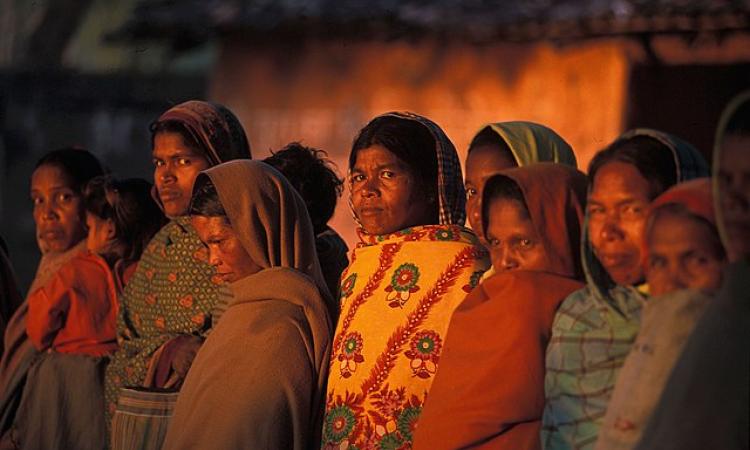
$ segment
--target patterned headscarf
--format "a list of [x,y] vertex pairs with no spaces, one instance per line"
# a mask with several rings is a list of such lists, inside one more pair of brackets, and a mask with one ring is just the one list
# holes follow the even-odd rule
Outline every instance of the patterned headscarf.
[[222,105],[205,101],[191,100],[172,107],[161,115],[151,126],[152,130],[160,123],[169,122],[177,122],[183,125],[194,139],[200,146],[200,150],[212,166],[234,159],[251,158],[251,150],[244,130],[238,119],[229,109]]
[[[435,153],[437,161],[437,183],[439,224],[450,225],[465,225],[465,193],[459,157],[453,144],[445,133],[436,123],[425,117],[409,112],[390,112],[373,118],[370,123],[383,117],[392,117],[417,122],[426,127],[435,140]],[[356,221],[359,225],[359,221],[354,213],[350,190],[349,203]],[[348,178],[351,184],[351,177]]]
[[577,168],[577,163],[574,151],[568,143],[551,128],[533,122],[519,121],[486,124],[481,128],[478,134],[488,128],[500,137],[508,146],[518,166],[527,166],[535,163],[548,162],[558,163]]

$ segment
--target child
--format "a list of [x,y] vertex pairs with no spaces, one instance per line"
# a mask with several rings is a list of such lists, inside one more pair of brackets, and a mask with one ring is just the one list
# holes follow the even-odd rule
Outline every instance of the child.
[[163,215],[150,196],[151,186],[146,180],[130,179],[119,182],[98,176],[89,183],[84,194],[88,233],[86,250],[75,256],[45,285],[38,289],[29,296],[29,315],[27,321],[27,333],[38,350],[50,350],[62,353],[86,354],[92,356],[103,356],[116,350],[115,327],[118,294],[134,269],[145,245],[164,222]]
[[165,221],[162,213],[151,197],[151,185],[143,180],[131,179],[120,182],[104,178],[96,178],[89,182],[83,196],[88,234],[86,249],[76,254],[45,283],[29,295],[26,328],[29,339],[36,349],[47,353],[35,361],[28,372],[28,379],[13,427],[13,439],[25,448],[59,448],[100,449],[106,447],[106,429],[104,417],[104,371],[109,355],[117,349],[116,332],[117,298],[139,258],[145,245]]
[[414,449],[490,448],[495,449],[538,449],[541,445],[539,437],[544,401],[544,358],[553,318],[558,304],[570,293],[581,287],[582,273],[578,253],[586,193],[586,176],[575,169],[558,164],[543,163],[506,170],[487,180],[482,197],[483,232],[496,273],[473,291],[457,309],[451,319],[436,377],[415,434]]
[[[337,301],[341,274],[349,262],[347,256],[348,248],[344,240],[327,224],[334,213],[337,201],[341,194],[343,181],[338,177],[333,164],[327,157],[327,152],[302,145],[294,141],[264,160],[282,173],[304,200],[312,222],[316,239],[316,250],[326,283],[333,298]],[[336,304],[329,307],[333,323],[338,319],[338,300]]]
[[632,349],[626,359],[616,383],[595,448],[606,450],[634,449],[637,444],[663,390],[669,375],[691,332],[709,304],[710,298],[699,293],[714,295],[721,285],[723,270],[727,263],[726,255],[717,230],[713,204],[711,180],[707,178],[701,178],[676,185],[655,199],[646,221],[645,238],[645,272],[652,296],[644,305],[641,320],[641,326]]

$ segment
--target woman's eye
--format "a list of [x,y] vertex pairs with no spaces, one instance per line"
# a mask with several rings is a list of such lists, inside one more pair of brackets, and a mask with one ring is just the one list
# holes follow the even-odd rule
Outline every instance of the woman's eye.
[[472,188],[467,188],[465,189],[466,195],[466,197],[469,198],[474,197],[472,196],[476,195],[476,189]]
[[488,240],[488,244],[493,247],[499,246],[500,244],[500,240],[495,238],[489,238]]
[[60,193],[58,196],[58,201],[63,202],[61,203],[66,203],[72,200],[73,199],[73,195],[70,193]]
[[383,178],[389,179],[394,177],[395,175],[396,174],[392,171],[389,171],[387,170],[380,173]]
[[43,202],[43,198],[39,197],[34,197],[31,199],[34,206],[37,206],[42,204]]
[[665,266],[665,262],[663,258],[662,258],[653,257],[648,259],[648,265],[650,269],[657,269],[662,268]]
[[644,210],[644,208],[639,205],[628,205],[623,208],[622,213],[623,215],[628,216],[638,216],[642,214]]
[[518,241],[519,247],[524,249],[529,248],[533,246],[533,242],[531,239],[523,238]]
[[360,174],[353,174],[351,177],[352,182],[360,182],[364,181],[364,175]]
[[190,159],[186,158],[180,158],[177,161],[179,166],[180,165],[190,165],[191,161]]
[[155,167],[160,167],[164,165],[164,162],[161,160],[157,159],[153,159],[152,162]]
[[588,213],[590,216],[602,214],[604,211],[604,209],[600,207],[591,207],[588,209]]

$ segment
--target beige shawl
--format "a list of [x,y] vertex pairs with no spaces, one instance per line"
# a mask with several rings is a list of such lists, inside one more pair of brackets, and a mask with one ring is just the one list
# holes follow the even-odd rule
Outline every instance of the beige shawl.
[[216,166],[204,172],[214,184],[231,223],[248,253],[263,270],[231,284],[235,298],[198,353],[180,394],[165,442],[164,449],[308,448],[317,444],[325,381],[327,376],[331,334],[331,325],[325,305],[329,295],[316,257],[313,231],[303,200],[277,171],[262,162],[237,160]]

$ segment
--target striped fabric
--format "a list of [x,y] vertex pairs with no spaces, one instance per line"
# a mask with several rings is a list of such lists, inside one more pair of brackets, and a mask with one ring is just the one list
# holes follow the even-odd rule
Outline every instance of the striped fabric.
[[111,446],[112,450],[157,450],[161,449],[179,392],[158,391],[142,388],[123,388],[119,397],[112,424]]

